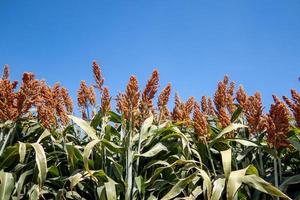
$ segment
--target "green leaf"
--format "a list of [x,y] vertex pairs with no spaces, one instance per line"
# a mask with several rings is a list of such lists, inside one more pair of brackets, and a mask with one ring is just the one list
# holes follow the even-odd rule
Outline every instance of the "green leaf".
[[39,142],[41,141],[48,136],[52,134],[46,129],[44,131],[37,141],[37,143],[41,143]]
[[236,139],[226,139],[224,140],[237,142],[245,146],[250,147],[250,146],[254,147],[258,147],[259,146],[255,143],[251,141],[244,139],[238,139],[234,138]]
[[72,191],[73,189],[79,182],[83,180],[83,176],[82,173],[76,173],[75,175],[71,176],[68,178],[70,182],[70,187]]
[[292,140],[288,140],[297,151],[300,151],[300,142],[299,142]]
[[255,175],[246,175],[243,180],[244,183],[251,186],[256,189],[260,191],[268,194],[273,196],[280,197],[292,200],[290,198],[278,189],[269,183],[267,182],[263,179]]
[[248,127],[242,124],[236,123],[231,123],[230,125],[225,128],[214,138],[212,142],[213,142],[218,139],[222,137],[223,136],[228,133],[236,130],[240,128],[243,128]]
[[26,144],[19,141],[19,149],[20,163],[24,163],[25,158],[26,154]]
[[190,194],[190,199],[192,200],[193,199],[197,199],[198,196],[203,193],[202,187],[201,186],[197,186],[192,192],[191,196]]
[[13,145],[15,146],[10,146],[6,147],[3,153],[0,157],[0,169],[3,169],[9,167],[15,163],[17,163],[19,158],[19,149],[18,145]]
[[249,165],[247,170],[246,173],[248,175],[255,175],[259,176],[259,173],[257,169],[254,165],[250,164],[252,165]]
[[66,143],[65,148],[67,154],[68,162],[71,173],[73,173],[74,169],[75,171],[78,165],[79,160],[82,160],[82,157],[80,151],[71,143]]
[[226,179],[228,179],[229,175],[231,172],[231,159],[232,161],[231,155],[232,157],[231,152],[231,148],[229,148],[229,149],[225,151],[221,151],[221,156],[222,160],[223,170],[225,174]]
[[207,199],[210,199],[211,198],[212,190],[212,183],[209,176],[208,175],[204,170],[200,169],[197,170],[199,171],[201,176],[203,179],[203,192],[206,193],[207,197]]
[[94,128],[94,129],[98,128],[96,127],[99,126],[102,120],[103,116],[102,112],[100,110],[93,118],[91,121],[90,126]]
[[101,140],[97,139],[95,140],[94,140],[88,143],[84,149],[83,157],[84,165],[86,170],[89,171],[89,167],[88,163],[89,157],[92,151],[93,147],[97,144],[101,142]]
[[214,180],[213,187],[213,188],[211,200],[219,200],[221,197],[223,191],[225,187],[225,183],[226,179],[224,178],[221,178],[217,179],[215,182]]
[[46,179],[47,173],[47,162],[45,153],[43,148],[40,144],[36,143],[32,143],[31,146],[34,148],[35,152],[35,158],[38,169],[39,170],[38,177],[39,183],[41,187]]
[[116,200],[117,198],[116,190],[115,185],[116,185],[115,180],[114,182],[111,178],[107,177],[108,178],[108,182],[105,182],[104,184],[105,186],[106,196],[108,200]]
[[39,197],[41,193],[40,190],[39,186],[35,184],[35,185],[32,186],[28,192],[29,198],[31,200],[39,200]]
[[92,128],[88,122],[80,118],[70,115],[67,116],[74,121],[89,137],[95,140],[99,139],[98,138],[96,132],[96,131],[93,127]]
[[135,180],[139,193],[144,194],[145,190],[145,182],[143,176],[139,176],[135,178]]
[[241,107],[241,106],[238,105],[237,109],[236,109],[232,115],[231,120],[231,122],[235,122],[239,117],[243,110]]
[[289,177],[285,180],[284,181],[280,186],[279,188],[283,191],[286,191],[289,185],[296,184],[300,183],[300,174],[299,174],[297,175],[296,175]]
[[121,123],[122,121],[120,116],[114,112],[110,111],[108,113],[110,116],[110,120],[115,123]]
[[0,172],[0,200],[9,200],[11,196],[11,194],[14,188],[14,178],[12,174],[7,172],[1,171]]
[[124,152],[124,148],[123,147],[116,144],[105,139],[103,139],[102,138],[101,143],[110,150],[116,153],[122,153]]
[[237,191],[242,184],[244,177],[248,168],[248,167],[241,170],[233,171],[232,171],[229,176],[227,184],[227,199],[230,200],[234,199],[234,197]]
[[195,173],[191,175],[190,176],[183,179],[180,179],[171,189],[162,199],[163,200],[168,200],[173,198],[180,194],[185,188],[188,184],[192,182],[193,180],[197,175],[197,173]]
[[153,146],[150,150],[142,154],[136,154],[136,156],[143,157],[152,157],[163,151],[168,151],[167,147],[165,146],[161,143],[157,143],[157,144]]
[[139,143],[141,143],[147,136],[148,130],[151,126],[153,122],[153,115],[152,115],[146,119],[143,123],[141,129],[140,135],[140,139]]
[[31,170],[26,171],[22,174],[21,175],[19,178],[19,180],[17,182],[15,187],[16,187],[17,198],[20,199],[21,190],[22,190],[25,180],[27,176],[32,174],[33,172],[32,168]]

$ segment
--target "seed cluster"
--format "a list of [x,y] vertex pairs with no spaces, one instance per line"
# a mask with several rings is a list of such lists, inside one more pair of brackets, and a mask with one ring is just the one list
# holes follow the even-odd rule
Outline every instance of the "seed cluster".
[[72,100],[68,93],[67,89],[62,87],[57,83],[51,88],[47,85],[45,81],[35,79],[34,74],[27,72],[23,73],[22,83],[17,91],[17,81],[9,81],[9,67],[6,65],[4,68],[2,79],[0,81],[0,121],[12,120],[16,120],[23,117],[32,117],[36,116],[37,118],[46,128],[51,129],[67,125],[69,121],[67,115],[73,113],[73,105]]
[[[274,102],[271,106],[269,112],[264,113],[261,95],[258,91],[253,96],[248,96],[242,85],[235,92],[235,83],[229,81],[229,77],[225,76],[223,80],[218,83],[216,91],[213,97],[202,96],[200,102],[197,102],[194,97],[189,97],[186,102],[181,100],[178,93],[175,94],[174,107],[170,113],[168,106],[171,93],[171,85],[169,82],[158,96],[156,107],[153,103],[159,87],[159,75],[157,70],[154,70],[145,87],[141,92],[139,87],[137,77],[131,76],[124,92],[120,92],[116,98],[116,110],[121,114],[125,124],[131,124],[133,128],[139,127],[143,121],[151,115],[154,116],[155,122],[159,124],[168,121],[172,121],[181,125],[187,128],[192,128],[201,141],[211,138],[211,134],[210,127],[224,128],[230,124],[232,116],[238,108],[242,109],[242,119],[244,123],[248,125],[250,136],[255,137],[260,134],[264,133],[270,147],[279,148],[290,145],[287,140],[287,133],[292,125],[300,126],[300,95],[295,89],[291,90],[291,98],[283,96],[284,101],[280,100],[277,96],[273,95]],[[46,128],[51,129],[67,125],[69,122],[67,115],[73,113],[73,102],[66,88],[62,87],[57,83],[52,87],[48,86],[44,80],[39,80],[35,78],[34,74],[27,72],[23,74],[22,81],[19,88],[17,88],[18,82],[10,80],[10,71],[8,65],[4,65],[3,74],[0,80],[0,121],[13,120],[26,117],[31,118],[37,118]],[[97,108],[105,115],[111,110],[111,97],[107,87],[103,87],[104,81],[102,71],[96,61],[93,61],[92,66],[95,84],[89,86],[84,80],[80,82],[80,86],[77,93],[77,102],[83,118],[89,120],[94,116]],[[100,105],[97,107],[97,101],[95,89],[100,93]],[[234,137],[234,135],[229,135],[229,137]]]

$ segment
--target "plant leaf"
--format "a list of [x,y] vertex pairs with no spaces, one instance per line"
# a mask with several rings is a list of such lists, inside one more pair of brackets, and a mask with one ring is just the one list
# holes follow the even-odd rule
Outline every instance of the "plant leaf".
[[99,138],[97,137],[96,133],[96,131],[93,127],[92,128],[88,122],[80,118],[70,115],[67,116],[74,121],[89,137],[95,140]]
[[136,154],[136,156],[143,157],[152,157],[156,155],[162,151],[168,151],[167,147],[165,146],[161,143],[157,143],[157,144],[153,146],[150,150],[142,154]]
[[294,184],[300,183],[300,174],[299,174],[297,175],[296,175],[289,177],[281,184],[279,188],[283,191],[286,191],[289,185]]
[[19,149],[20,163],[24,163],[25,158],[26,154],[26,144],[22,142],[19,141]]
[[225,187],[225,183],[226,179],[224,178],[221,178],[217,179],[215,182],[214,180],[212,194],[211,200],[219,200]]
[[27,176],[32,174],[33,172],[32,168],[31,170],[26,171],[20,176],[18,181],[17,182],[15,186],[16,189],[15,190],[17,194],[17,198],[20,199],[20,194],[24,184],[25,180]]
[[182,179],[179,180],[171,189],[161,200],[168,200],[173,198],[180,194],[185,188],[188,184],[192,182],[193,180],[197,175],[197,173],[195,173],[186,178]]
[[263,179],[255,175],[246,175],[244,178],[243,182],[262,192],[266,193],[270,195],[284,198],[292,200],[290,198],[278,189],[269,183],[267,182]]
[[0,172],[0,200],[9,200],[11,196],[11,194],[14,188],[14,178],[12,174],[7,172],[1,171]]
[[34,148],[35,152],[35,158],[38,168],[39,172],[38,175],[38,179],[41,187],[46,179],[47,173],[47,162],[45,153],[43,148],[40,144],[36,143],[32,143],[31,146]]
[[231,155],[232,157],[231,152],[231,148],[227,149],[229,150],[221,151],[221,154],[222,162],[224,173],[227,180],[229,176],[229,175],[231,172],[231,159],[232,161]]
[[238,139],[236,138],[232,139],[226,139],[224,140],[237,142],[243,145],[248,147],[253,146],[253,147],[257,147],[259,146],[255,143],[251,141],[244,139]]
[[234,199],[234,197],[237,191],[242,184],[244,177],[248,168],[248,167],[241,170],[233,171],[232,171],[229,176],[227,184],[227,199],[230,200]]
[[248,127],[244,125],[239,123],[231,123],[230,125],[225,128],[214,138],[212,142],[220,138],[226,134],[232,131],[236,130],[240,128],[243,128]]
[[105,187],[106,195],[108,200],[116,200],[117,198],[115,184],[116,186],[115,180],[114,182],[111,178],[107,177],[108,178],[108,182],[106,182],[104,183]]
[[101,141],[102,140],[97,139],[95,140],[94,140],[88,143],[84,149],[83,158],[84,165],[86,170],[89,171],[89,167],[88,163],[89,157],[92,151],[93,147]]
[[44,131],[37,141],[37,143],[41,143],[39,142],[41,141],[48,136],[52,134],[46,129]]

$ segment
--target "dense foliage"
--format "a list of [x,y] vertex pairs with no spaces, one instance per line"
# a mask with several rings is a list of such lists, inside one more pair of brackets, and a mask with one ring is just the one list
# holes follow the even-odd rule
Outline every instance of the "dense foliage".
[[[203,96],[199,104],[192,96],[184,103],[176,93],[174,107],[171,113],[167,106],[171,92],[171,84],[167,85],[158,96],[156,107],[153,102],[158,89],[159,81],[158,71],[154,71],[144,90],[140,91],[136,77],[131,77],[124,93],[120,93],[116,98],[116,113],[111,110],[111,99],[107,87],[103,87],[104,81],[101,70],[97,63],[93,62],[95,84],[90,86],[83,80],[80,84],[77,101],[82,117],[73,116],[73,105],[66,89],[57,84],[52,87],[48,86],[45,81],[35,79],[33,73],[25,73],[19,88],[16,81],[9,80],[9,69],[6,65],[0,83],[0,200],[35,199],[124,199],[128,200],[133,199],[205,199],[209,200],[228,199],[270,199],[277,198],[300,199],[300,95],[293,89],[291,99],[283,96],[283,101],[275,96],[269,112],[264,112],[260,93],[248,96],[241,85],[235,93],[234,83],[229,81],[227,76],[219,83],[213,99]],[[100,93],[101,100],[98,106],[95,90]]]

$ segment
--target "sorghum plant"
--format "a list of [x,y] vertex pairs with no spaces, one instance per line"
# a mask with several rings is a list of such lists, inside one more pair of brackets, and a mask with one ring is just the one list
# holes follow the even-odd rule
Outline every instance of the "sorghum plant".
[[[296,90],[291,90],[291,98],[283,97],[283,101],[274,95],[274,101],[269,111],[265,112],[259,91],[249,97],[241,85],[235,92],[235,84],[226,76],[218,84],[213,98],[203,95],[199,103],[193,96],[183,101],[176,92],[174,109],[169,109],[168,104],[171,93],[170,83],[156,96],[159,86],[159,71],[154,70],[144,89],[139,88],[137,77],[131,76],[124,92],[120,92],[116,98],[116,113],[110,104],[113,99],[104,83],[103,73],[95,60],[92,66],[95,83],[89,85],[85,81],[81,81],[77,97],[78,108],[82,115],[81,119],[73,115],[73,102],[65,88],[57,84],[51,87],[43,80],[39,80],[31,73],[24,73],[20,86],[17,81],[9,80],[9,67],[5,65],[0,84],[0,200],[19,199],[162,199],[205,199],[209,200],[226,199],[246,199],[299,198],[300,168],[300,121],[300,96]],[[157,97],[157,105],[153,104]],[[96,101],[99,93],[99,103]]]

